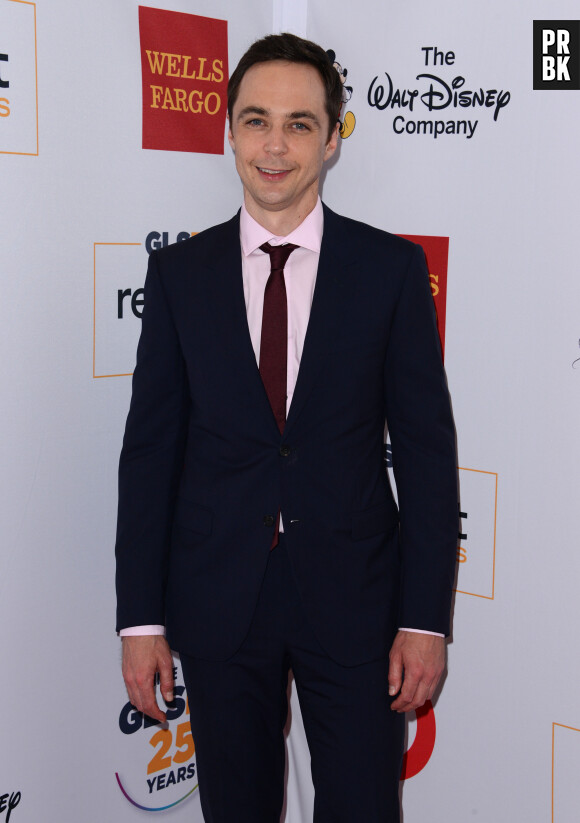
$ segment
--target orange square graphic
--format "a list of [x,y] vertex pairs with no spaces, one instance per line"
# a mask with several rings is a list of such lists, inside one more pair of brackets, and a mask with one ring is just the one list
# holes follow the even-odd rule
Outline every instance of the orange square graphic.
[[580,815],[580,783],[578,776],[580,769],[580,729],[557,723],[552,723],[552,823],[569,823],[578,819]]
[[27,0],[0,0],[0,153],[37,156],[39,152],[38,123],[37,46],[36,23],[36,4]]
[[401,234],[400,236],[417,244],[423,248],[427,263],[431,288],[437,316],[437,323],[441,344],[442,354],[444,358],[445,343],[446,309],[448,266],[449,238],[441,236],[425,236]]
[[223,154],[227,98],[228,62],[227,21],[185,13],[139,6],[139,19],[141,54],[143,110],[143,148],[148,149]]
[[497,513],[498,479],[497,473],[459,467],[460,502],[460,523],[457,553],[458,571],[456,592],[493,600],[495,593],[495,560]]

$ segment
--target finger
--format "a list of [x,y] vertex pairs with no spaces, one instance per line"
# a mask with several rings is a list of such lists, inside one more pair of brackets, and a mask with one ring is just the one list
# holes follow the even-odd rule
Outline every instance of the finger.
[[402,661],[402,657],[400,653],[392,650],[390,655],[388,676],[389,694],[392,697],[396,695],[401,689],[403,668]]
[[416,694],[420,686],[422,678],[422,671],[414,666],[407,664],[404,670],[404,677],[399,696],[391,705],[391,710],[402,712],[412,710]]
[[129,679],[130,687],[128,690],[132,703],[137,709],[150,717],[165,723],[166,717],[164,712],[159,708],[156,697],[155,688],[155,670],[148,667],[146,667],[131,675]]
[[435,691],[440,675],[427,671],[420,676],[414,685],[410,683],[408,684],[409,690],[406,690],[406,685],[404,682],[400,697],[391,706],[392,710],[403,712],[415,710],[423,706],[426,701],[431,699]]
[[161,693],[165,701],[169,703],[173,701],[174,697],[173,689],[174,685],[173,670],[173,659],[170,653],[163,656],[158,662],[160,681],[160,687]]
[[391,705],[391,710],[399,713],[403,713],[409,711],[413,709],[413,695],[410,699],[401,692],[396,699]]
[[397,699],[391,706],[392,710],[402,713],[418,709],[424,704],[428,697],[428,688],[421,682],[410,696],[407,696],[402,692]]
[[144,685],[139,689],[138,700],[138,709],[148,716],[161,722],[166,722],[166,713],[159,708],[156,698],[153,678],[148,685]]

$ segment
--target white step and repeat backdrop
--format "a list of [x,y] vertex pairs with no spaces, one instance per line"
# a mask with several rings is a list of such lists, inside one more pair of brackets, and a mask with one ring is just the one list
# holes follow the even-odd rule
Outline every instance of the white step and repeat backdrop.
[[[239,205],[240,189],[225,135],[225,85],[229,71],[252,40],[270,31],[290,28],[332,50],[345,78],[342,141],[323,182],[323,197],[335,210],[422,242],[427,255],[458,431],[461,501],[454,625],[446,683],[432,706],[410,720],[402,790],[406,823],[511,823],[518,820],[572,823],[580,819],[580,710],[577,699],[578,662],[580,329],[579,229],[580,9],[572,0],[474,4],[451,0],[399,3],[287,0],[156,0],[153,8],[131,0],[102,0],[98,4],[68,0],[0,0],[0,326],[1,350],[0,639],[0,823],[164,820],[201,822],[194,753],[180,668],[176,659],[177,699],[167,730],[151,724],[129,707],[119,672],[119,642],[114,633],[113,558],[117,460],[129,397],[148,252],[229,217]],[[308,823],[313,809],[308,757],[296,699],[293,695],[286,823]],[[350,752],[344,751],[344,779],[348,781]]]

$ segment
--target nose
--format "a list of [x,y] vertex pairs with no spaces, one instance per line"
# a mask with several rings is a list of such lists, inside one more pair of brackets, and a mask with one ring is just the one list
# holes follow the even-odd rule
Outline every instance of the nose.
[[280,156],[286,153],[287,149],[286,135],[283,127],[281,126],[273,125],[268,131],[264,148],[267,152],[273,156]]

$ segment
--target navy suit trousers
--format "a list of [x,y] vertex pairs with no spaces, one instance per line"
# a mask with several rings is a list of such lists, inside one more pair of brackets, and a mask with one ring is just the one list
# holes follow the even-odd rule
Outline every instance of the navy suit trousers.
[[271,552],[252,624],[240,649],[226,662],[205,661],[182,654],[182,667],[188,694],[195,745],[202,809],[206,823],[279,823],[284,803],[285,750],[284,733],[288,712],[288,672],[292,669],[308,741],[315,792],[314,823],[399,823],[399,781],[404,741],[404,717],[390,710],[387,649],[382,659],[347,668],[334,662],[320,645],[307,620],[294,579],[283,535],[278,546]]

